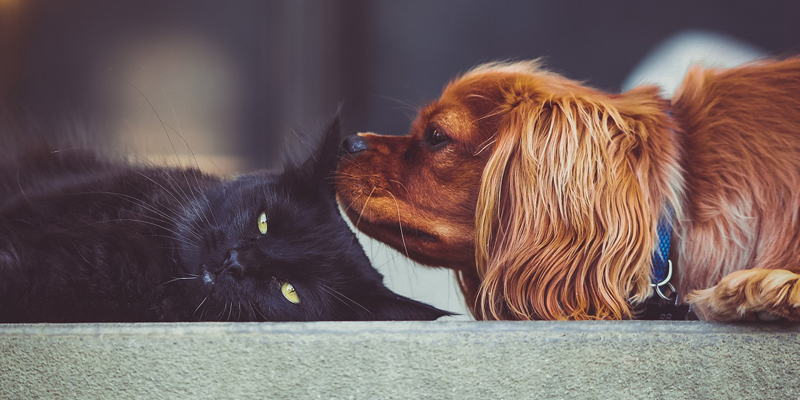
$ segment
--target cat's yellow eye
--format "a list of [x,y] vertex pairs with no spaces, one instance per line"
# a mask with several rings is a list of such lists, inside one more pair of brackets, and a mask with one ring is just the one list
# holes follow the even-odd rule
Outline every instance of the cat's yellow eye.
[[267,233],[267,217],[266,213],[263,212],[259,215],[258,220],[258,227],[259,231],[262,235]]
[[283,282],[281,286],[281,291],[283,295],[286,299],[292,303],[296,304],[300,303],[299,297],[294,287],[291,283],[287,282]]

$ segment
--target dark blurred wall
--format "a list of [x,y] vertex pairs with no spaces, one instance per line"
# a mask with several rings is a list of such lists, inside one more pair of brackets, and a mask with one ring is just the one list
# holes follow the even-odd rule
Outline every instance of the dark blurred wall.
[[[523,59],[543,57],[548,68],[603,89],[616,91],[624,77],[653,46],[673,34],[686,30],[704,30],[727,34],[779,56],[800,51],[800,1],[734,2],[725,0],[656,2],[630,1],[441,1],[407,0],[250,1],[60,0],[41,1],[3,0],[0,5],[0,112],[13,118],[22,116],[46,125],[79,119],[98,126],[98,131],[124,137],[112,144],[126,143],[128,136],[146,137],[144,131],[181,130],[195,149],[238,159],[237,169],[275,165],[283,141],[292,139],[292,128],[317,128],[342,105],[344,129],[350,133],[369,130],[387,134],[406,134],[415,106],[435,98],[449,78],[482,62],[501,59]],[[131,128],[134,120],[150,118],[151,122]]]
[[363,80],[365,91],[358,94],[359,108],[352,121],[358,123],[353,129],[399,134],[407,133],[408,120],[402,111],[402,102],[422,103],[436,97],[445,83],[457,73],[462,72],[479,63],[492,60],[544,58],[546,66],[555,71],[602,89],[616,91],[624,78],[641,58],[654,46],[671,35],[686,30],[706,30],[727,34],[776,54],[797,53],[800,48],[800,2],[786,1],[743,2],[732,1],[453,1],[366,1],[363,6],[368,10],[361,18],[366,34],[363,55],[363,75],[350,78]]

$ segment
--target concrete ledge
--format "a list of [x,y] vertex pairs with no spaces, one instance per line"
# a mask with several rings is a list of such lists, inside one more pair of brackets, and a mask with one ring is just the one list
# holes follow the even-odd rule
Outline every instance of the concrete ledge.
[[796,325],[725,325],[700,322],[619,322],[377,322],[142,324],[68,324],[0,325],[0,398],[82,398],[263,398],[286,399],[343,398],[366,399],[399,398],[461,399],[568,398],[621,399],[625,398],[704,399],[800,399],[800,327]]

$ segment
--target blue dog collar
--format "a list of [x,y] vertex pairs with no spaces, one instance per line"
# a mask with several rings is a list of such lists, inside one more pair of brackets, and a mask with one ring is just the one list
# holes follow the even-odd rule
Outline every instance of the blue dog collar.
[[[673,300],[664,294],[664,289],[669,288],[673,294],[676,294],[674,286],[670,282],[672,275],[672,264],[669,258],[672,232],[672,221],[674,218],[674,210],[669,206],[665,213],[661,215],[658,221],[657,228],[658,240],[657,247],[652,256],[652,266],[651,285],[659,296],[666,300]],[[677,301],[677,295],[674,300]]]

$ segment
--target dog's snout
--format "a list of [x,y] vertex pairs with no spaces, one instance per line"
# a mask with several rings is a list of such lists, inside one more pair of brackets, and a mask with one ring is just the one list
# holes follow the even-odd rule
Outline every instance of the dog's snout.
[[358,135],[350,135],[345,138],[343,142],[342,146],[345,151],[349,153],[357,153],[368,149],[366,140],[362,137]]

